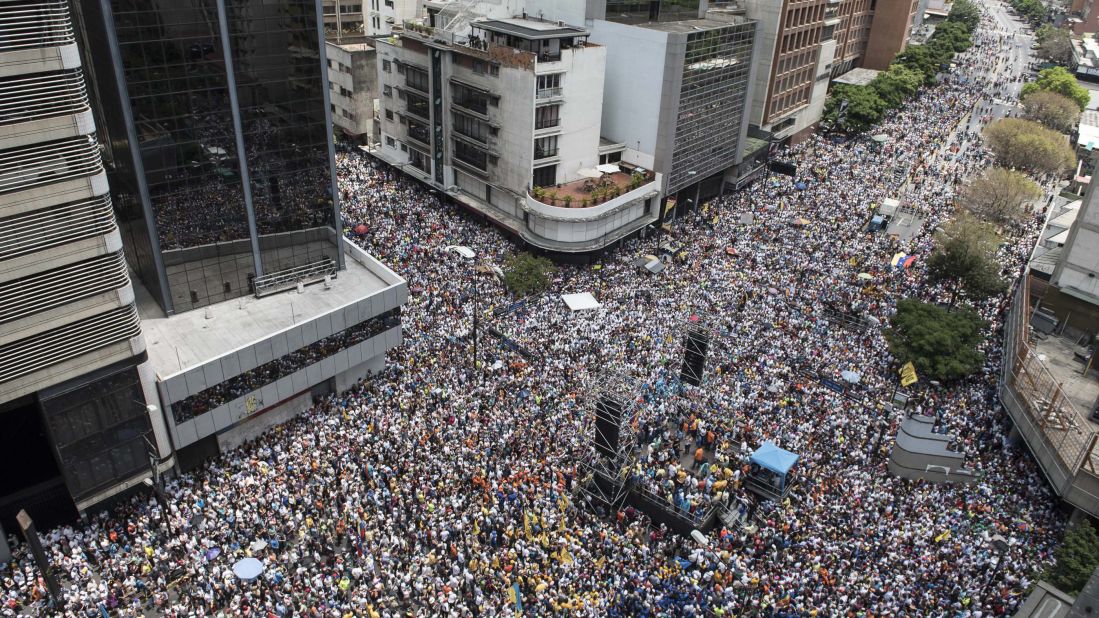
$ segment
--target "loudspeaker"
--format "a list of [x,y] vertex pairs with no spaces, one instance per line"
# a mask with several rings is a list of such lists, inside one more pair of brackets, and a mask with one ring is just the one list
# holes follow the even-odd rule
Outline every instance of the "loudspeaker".
[[707,334],[691,330],[687,333],[684,343],[684,356],[680,374],[680,378],[683,382],[696,386],[700,386],[706,361],[710,339]]
[[618,447],[622,410],[622,404],[608,397],[600,397],[595,406],[596,410],[595,429],[595,448],[601,455],[613,457]]
[[795,164],[784,161],[772,161],[770,166],[772,171],[777,174],[791,176],[791,177],[796,176],[797,168]]

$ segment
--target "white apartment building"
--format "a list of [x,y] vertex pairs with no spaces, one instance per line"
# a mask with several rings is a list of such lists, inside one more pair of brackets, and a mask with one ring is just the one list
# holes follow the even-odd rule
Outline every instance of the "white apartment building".
[[375,111],[378,99],[376,56],[373,39],[366,37],[341,37],[337,39],[329,38],[326,42],[327,68],[332,119],[336,128],[352,141],[361,144],[369,144],[378,142],[377,123]]
[[596,251],[656,221],[661,178],[650,169],[625,163],[599,170],[601,156],[617,150],[600,141],[606,49],[588,42],[588,29],[522,16],[474,21],[467,37],[425,26],[410,25],[377,42],[382,142],[375,154],[490,219],[535,247],[568,255]]

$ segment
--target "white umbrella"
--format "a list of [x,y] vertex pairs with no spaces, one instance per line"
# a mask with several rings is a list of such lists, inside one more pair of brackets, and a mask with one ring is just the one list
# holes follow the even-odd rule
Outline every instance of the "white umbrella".
[[621,171],[620,167],[618,165],[607,163],[609,164],[605,164],[599,165],[595,168],[600,172],[607,173],[617,173]]
[[580,168],[577,173],[580,176],[584,178],[600,178],[603,174],[602,172],[596,169],[588,168]]
[[470,248],[465,246],[456,245],[446,246],[446,250],[454,252],[467,259],[473,259],[476,255],[474,251]]

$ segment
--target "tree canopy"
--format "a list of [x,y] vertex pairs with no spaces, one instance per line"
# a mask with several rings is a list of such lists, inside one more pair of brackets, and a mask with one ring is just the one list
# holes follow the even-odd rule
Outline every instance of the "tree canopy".
[[1036,81],[1025,84],[1022,89],[1020,96],[1024,97],[1036,91],[1049,91],[1062,95],[1075,102],[1081,111],[1085,109],[1090,99],[1089,91],[1078,84],[1075,76],[1063,67],[1051,67],[1041,71]]
[[888,70],[880,73],[869,85],[889,108],[899,107],[905,100],[914,95],[922,83],[923,77],[919,72],[903,65],[895,63],[890,66]]
[[1035,37],[1039,47],[1037,54],[1041,57],[1053,63],[1065,66],[1071,65],[1073,58],[1071,36],[1068,30],[1055,27],[1050,24],[1044,24],[1035,31]]
[[999,162],[1000,166],[1029,170],[1041,174],[1048,173],[1061,175],[1074,168],[1076,161],[1075,154],[1066,137],[1033,121],[1013,118],[1003,118],[989,125],[984,132],[985,139]]
[[974,312],[968,309],[948,310],[940,306],[909,298],[898,302],[897,311],[885,333],[892,355],[901,363],[912,362],[920,374],[930,379],[949,380],[961,378],[979,370],[986,358],[976,347],[981,342],[984,323]]
[[1068,528],[1061,543],[1054,551],[1055,563],[1043,577],[1062,591],[1075,595],[1083,588],[1099,563],[1099,537],[1087,518],[1082,518]]
[[[874,89],[868,86],[859,86],[847,84],[837,84],[833,89],[825,107],[824,118],[838,128],[848,131],[858,132],[863,131],[879,121],[888,107]],[[847,106],[841,117],[840,111],[843,101],[847,101]]]
[[1002,290],[1005,285],[999,274],[999,264],[995,258],[1000,239],[991,225],[980,221],[962,210],[936,233],[935,247],[928,261],[929,278],[934,283],[941,283],[949,287],[951,293],[950,304],[954,305],[959,291],[965,291],[973,300],[982,300]]
[[1068,134],[1077,126],[1081,113],[1076,103],[1064,96],[1054,92],[1037,90],[1023,97],[1021,101],[1026,118],[1038,122],[1055,131]]
[[969,0],[955,0],[947,18],[947,22],[958,22],[964,25],[968,32],[972,33],[976,28],[980,21],[980,12],[976,5]]
[[982,175],[973,179],[965,186],[960,195],[961,204],[980,219],[999,225],[1018,223],[1026,216],[1025,205],[1041,197],[1042,192],[1039,186],[1022,173],[998,167],[988,168]]
[[1047,12],[1046,8],[1040,0],[1010,0],[1011,6],[1022,16],[1033,24],[1040,24],[1044,19]]
[[549,285],[556,268],[550,260],[524,252],[513,256],[507,259],[504,270],[504,282],[508,289],[519,296],[523,296],[541,291]]

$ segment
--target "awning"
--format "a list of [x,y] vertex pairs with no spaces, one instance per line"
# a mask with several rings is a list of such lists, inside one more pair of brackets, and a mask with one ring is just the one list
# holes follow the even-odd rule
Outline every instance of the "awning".
[[580,177],[587,178],[600,178],[603,174],[602,172],[596,169],[588,168],[581,168],[576,172]]
[[474,251],[468,247],[464,246],[456,245],[446,246],[446,251],[452,251],[467,259],[473,259],[476,255]]
[[599,308],[601,305],[594,297],[591,293],[586,293],[566,294],[560,296],[570,310],[574,312],[595,309]]
[[595,169],[603,173],[617,173],[622,171],[618,165],[607,163],[609,164],[602,164],[597,166]]
[[777,447],[772,441],[765,441],[750,457],[750,461],[766,469],[781,475],[785,475],[793,466],[800,457],[796,454]]
[[658,260],[654,260],[649,262],[645,265],[645,269],[649,271],[654,274],[658,274],[665,269],[665,265],[662,261]]

